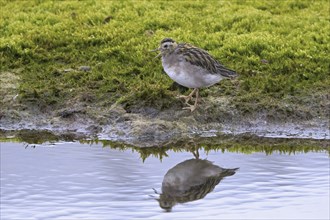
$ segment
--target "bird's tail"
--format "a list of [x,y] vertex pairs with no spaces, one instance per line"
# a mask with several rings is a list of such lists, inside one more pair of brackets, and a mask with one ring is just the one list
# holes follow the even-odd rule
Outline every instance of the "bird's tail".
[[221,174],[221,175],[225,177],[226,176],[230,176],[234,175],[239,168],[235,168],[233,169],[224,169]]
[[238,76],[238,74],[233,70],[227,68],[221,65],[221,66],[218,67],[218,68],[220,75],[222,75],[224,77],[230,78],[234,78]]

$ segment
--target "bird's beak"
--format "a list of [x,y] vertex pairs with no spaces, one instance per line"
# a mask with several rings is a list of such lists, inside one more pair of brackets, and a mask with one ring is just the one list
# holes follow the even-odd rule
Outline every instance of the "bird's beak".
[[156,52],[160,50],[160,48],[157,48],[153,50],[148,51],[151,52]]
[[154,57],[154,59],[157,58],[163,54],[159,53],[158,55]]
[[[160,48],[156,48],[158,49],[151,50],[148,52],[155,52],[160,51]],[[154,59],[160,56],[162,54],[160,53],[155,57],[154,58]]]

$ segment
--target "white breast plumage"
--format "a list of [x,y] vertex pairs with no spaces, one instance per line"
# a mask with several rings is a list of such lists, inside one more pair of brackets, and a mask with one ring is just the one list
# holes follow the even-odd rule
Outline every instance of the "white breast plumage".
[[168,63],[164,62],[163,61],[163,66],[164,70],[170,78],[179,84],[188,88],[196,88],[207,87],[212,85],[221,80],[222,77],[220,75],[207,73],[203,68],[196,66],[190,64],[186,62],[177,62],[173,65],[169,65]]

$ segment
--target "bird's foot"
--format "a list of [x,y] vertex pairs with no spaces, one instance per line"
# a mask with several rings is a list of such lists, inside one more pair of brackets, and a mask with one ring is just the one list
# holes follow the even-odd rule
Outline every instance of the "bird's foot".
[[[195,88],[188,96],[182,95],[181,95],[177,97],[185,100],[185,104],[190,105],[189,102],[192,98],[195,93],[199,94],[198,93],[198,89]],[[195,97],[198,98],[198,95]]]
[[189,96],[182,95],[177,96],[178,99],[184,99],[186,105],[187,104],[189,103],[189,102],[192,98],[192,96],[188,95]]
[[[182,109],[186,110],[190,110],[192,112],[196,109],[199,97],[199,91],[196,87],[188,96],[180,96],[180,97],[185,99],[185,104],[189,107],[185,107]],[[192,97],[196,92],[194,105],[189,104],[189,102],[192,98]]]
[[186,110],[190,110],[192,113],[197,107],[197,105],[191,105],[187,103],[186,103],[188,106],[181,109]]

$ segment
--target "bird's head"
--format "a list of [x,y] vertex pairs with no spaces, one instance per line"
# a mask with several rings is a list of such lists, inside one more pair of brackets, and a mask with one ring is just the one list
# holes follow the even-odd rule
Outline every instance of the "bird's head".
[[160,43],[160,47],[156,49],[151,51],[151,52],[160,51],[160,55],[159,53],[156,57],[157,57],[161,55],[163,56],[168,54],[172,52],[177,46],[177,44],[173,39],[169,38],[164,38]]
[[160,197],[157,199],[155,199],[159,202],[159,206],[164,210],[167,212],[171,212],[172,211],[172,207],[176,205],[177,203],[173,197],[163,194],[160,194]]

